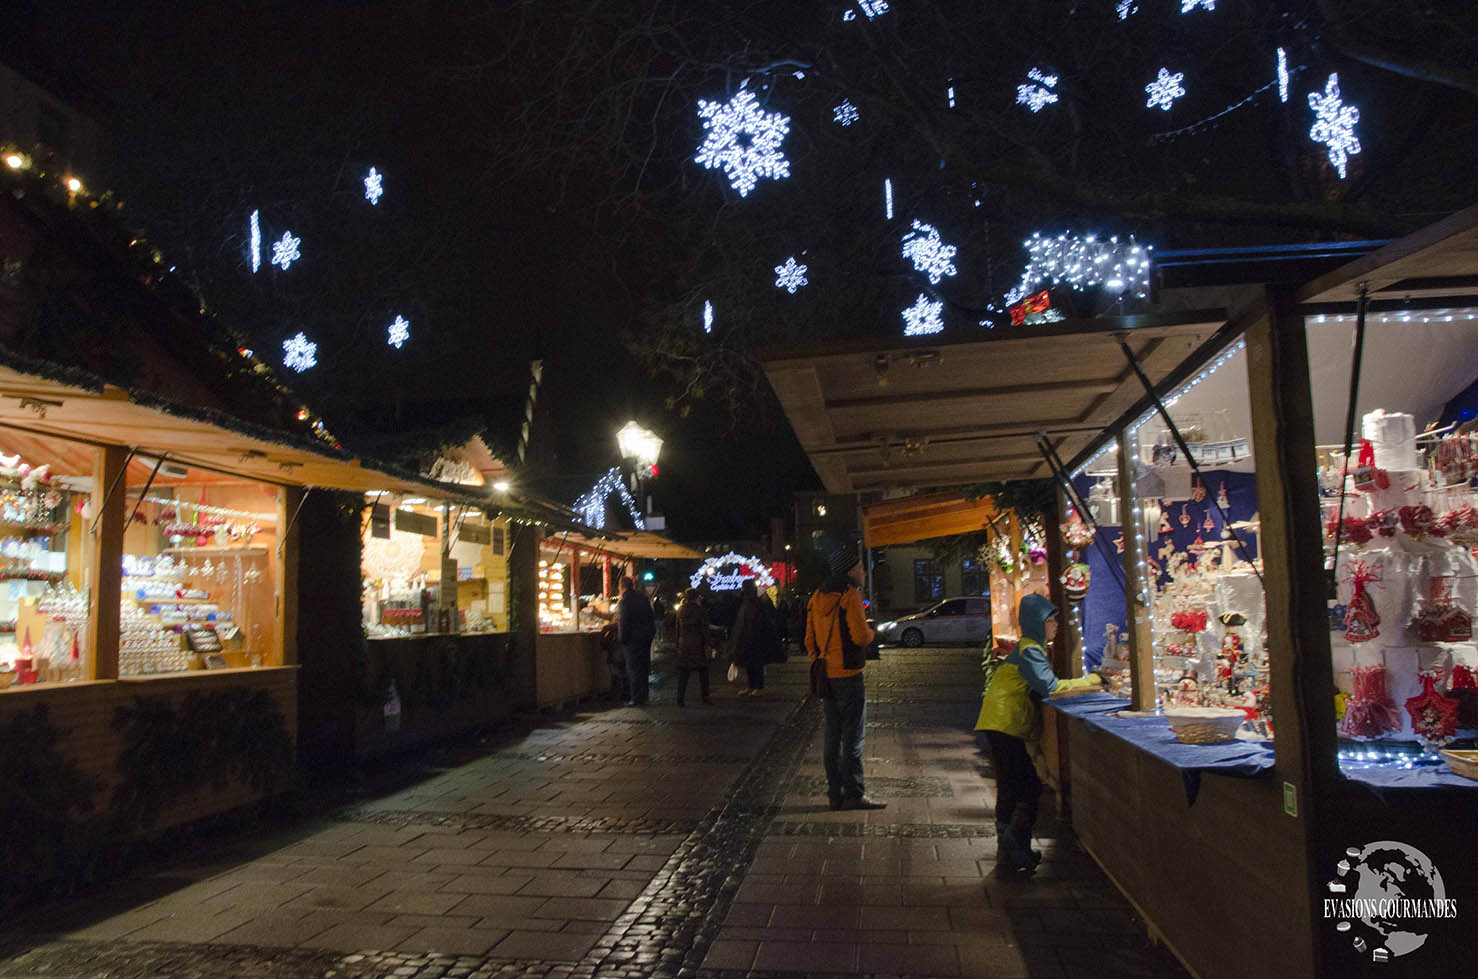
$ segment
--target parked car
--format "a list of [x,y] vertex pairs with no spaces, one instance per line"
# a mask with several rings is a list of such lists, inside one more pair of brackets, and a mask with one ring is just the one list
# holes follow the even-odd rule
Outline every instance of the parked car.
[[931,607],[896,620],[884,622],[877,627],[877,641],[881,644],[915,647],[926,645],[957,643],[980,645],[988,644],[991,638],[990,599],[983,597],[963,597],[946,599]]

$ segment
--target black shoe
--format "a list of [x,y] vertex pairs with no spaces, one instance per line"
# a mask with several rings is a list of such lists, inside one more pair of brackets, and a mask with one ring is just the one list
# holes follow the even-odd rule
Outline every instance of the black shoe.
[[713,702],[711,698],[707,697],[702,697],[702,704],[712,706]]
[[829,796],[829,810],[836,811],[843,809],[843,799],[839,796]]
[[679,699],[676,701],[676,705],[681,708],[681,707],[685,707],[685,702],[683,699]]
[[842,803],[841,808],[845,810],[878,810],[885,809],[887,804],[875,801],[865,796],[860,797],[844,799]]

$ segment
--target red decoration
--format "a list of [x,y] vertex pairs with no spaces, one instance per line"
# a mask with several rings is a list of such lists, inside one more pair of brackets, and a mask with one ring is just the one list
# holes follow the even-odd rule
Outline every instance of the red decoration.
[[1185,611],[1172,613],[1171,623],[1174,628],[1191,633],[1197,633],[1203,631],[1207,628],[1209,619],[1207,613],[1203,610],[1196,611]]
[[1414,537],[1419,538],[1430,536],[1441,537],[1446,533],[1440,528],[1432,510],[1426,505],[1409,505],[1398,508],[1397,514],[1402,530]]
[[1429,595],[1421,604],[1412,624],[1421,642],[1468,642],[1473,637],[1471,615],[1452,603],[1452,578],[1443,576],[1433,576],[1429,582]]
[[[1357,546],[1364,545],[1374,538],[1369,522],[1362,518],[1350,517],[1345,517],[1342,524],[1343,528],[1340,538]],[[1336,530],[1339,525],[1337,519],[1332,519],[1326,523],[1325,529],[1326,535],[1332,540],[1335,536]]]
[[1381,578],[1375,568],[1362,562],[1354,562],[1350,579],[1353,585],[1353,595],[1348,605],[1345,618],[1345,637],[1351,643],[1367,642],[1379,636],[1380,619],[1366,585],[1380,582]]
[[1460,727],[1469,728],[1478,727],[1478,678],[1472,670],[1461,664],[1453,666],[1449,695],[1458,701],[1459,706],[1458,719]]
[[1387,674],[1384,665],[1363,667],[1357,666],[1351,670],[1353,690],[1347,704],[1346,712],[1338,727],[1340,735],[1353,738],[1376,738],[1400,730],[1401,724],[1398,712],[1387,690]]
[[1024,324],[1028,315],[1044,313],[1053,306],[1049,291],[1042,290],[1027,297],[1015,304],[1007,308],[1011,325],[1019,326]]
[[1421,673],[1422,693],[1405,701],[1405,707],[1411,718],[1413,731],[1425,742],[1440,744],[1450,740],[1457,730],[1459,705],[1457,700],[1439,694],[1435,688],[1436,677],[1430,673]]
[[1373,445],[1367,440],[1362,440],[1357,461],[1357,468],[1351,471],[1355,488],[1360,491],[1369,492],[1387,489],[1390,485],[1389,476],[1385,471],[1375,468],[1375,459]]

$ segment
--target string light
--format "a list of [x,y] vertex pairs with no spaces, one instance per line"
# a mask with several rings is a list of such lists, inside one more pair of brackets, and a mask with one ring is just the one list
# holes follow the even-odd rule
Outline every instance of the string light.
[[893,193],[893,186],[890,178],[885,178],[884,185],[885,215],[886,219],[890,220],[894,219]]
[[866,17],[870,20],[889,12],[890,6],[887,0],[858,0],[858,5]]
[[703,326],[705,334],[711,334],[714,321],[714,313],[713,304],[705,299],[703,317]]
[[586,526],[596,529],[604,529],[606,525],[606,502],[612,494],[617,494],[638,530],[645,530],[644,519],[631,494],[626,488],[619,468],[612,468],[598,480],[591,490],[584,494],[575,501],[574,508],[580,515]]
[[[741,555],[732,551],[722,556],[709,558],[690,576],[690,586],[697,589],[706,585],[711,591],[725,591],[740,590],[745,580],[753,580],[757,587],[772,587],[776,582],[770,571],[759,558]],[[730,574],[722,574],[721,569],[727,566],[733,566],[740,569]]]
[[388,327],[388,344],[399,350],[409,337],[409,332],[410,323],[402,315],[397,315],[395,319]]
[[281,239],[273,244],[273,255],[271,264],[280,266],[285,272],[291,264],[301,257],[299,248],[301,239],[292,235],[290,231],[285,231]]
[[1277,51],[1277,79],[1280,102],[1287,103],[1289,96],[1289,84],[1290,78],[1285,48],[1279,47]]
[[808,269],[807,265],[797,263],[795,257],[791,255],[783,265],[776,266],[774,270],[777,276],[775,283],[776,288],[783,288],[793,295],[799,288],[809,284],[805,274]]
[[1116,5],[1116,12],[1119,20],[1123,21],[1133,14],[1138,12],[1139,6],[1132,0],[1117,0]]
[[834,121],[844,127],[849,127],[861,117],[857,108],[849,100],[845,99],[834,108]]
[[1331,73],[1322,94],[1315,92],[1308,95],[1309,106],[1316,112],[1316,120],[1309,132],[1310,140],[1327,145],[1329,158],[1342,180],[1346,177],[1348,156],[1361,153],[1361,145],[1353,130],[1359,119],[1359,109],[1352,105],[1345,105],[1340,96],[1337,73]]
[[733,188],[745,198],[761,178],[780,180],[789,177],[789,162],[780,150],[789,131],[790,117],[777,113],[769,113],[760,108],[753,93],[744,88],[726,102],[698,100],[698,115],[703,121],[705,138],[693,160],[706,169],[723,169]]
[[1012,304],[1029,294],[1043,281],[1055,286],[1065,284],[1077,291],[1099,286],[1113,293],[1133,293],[1138,299],[1148,296],[1151,247],[1136,244],[1132,236],[1122,244],[1116,236],[1102,243],[1093,236],[1077,236],[1065,232],[1055,238],[1044,238],[1037,232],[1024,243],[1029,255],[1020,283],[1006,295],[1006,303]]
[[1164,111],[1168,112],[1177,98],[1185,95],[1186,91],[1181,83],[1184,77],[1184,72],[1172,74],[1165,67],[1161,67],[1155,80],[1145,86],[1147,97],[1146,108],[1158,107]]
[[942,332],[943,328],[941,317],[942,301],[930,302],[925,294],[920,293],[913,306],[904,309],[900,312],[905,322],[904,336],[926,335]]
[[931,284],[938,284],[943,276],[955,276],[958,270],[951,260],[957,252],[957,247],[943,243],[938,230],[931,225],[915,220],[911,223],[913,229],[902,236],[902,257],[912,262],[915,269],[926,274]]
[[259,211],[255,210],[251,214],[249,220],[249,252],[253,274],[258,272],[261,260],[261,233],[259,219]]
[[951,84],[947,89],[947,104],[949,108],[954,108],[956,104],[955,88]]
[[[1443,323],[1478,320],[1478,312],[1471,310],[1452,310],[1441,309],[1422,312],[1367,313],[1367,321],[1374,321],[1382,324]],[[1318,324],[1356,322],[1357,317],[1352,315],[1338,314],[1320,314],[1308,318],[1309,322]]]
[[316,366],[316,344],[310,341],[302,331],[283,342],[284,354],[284,366],[299,373]]
[[364,179],[365,197],[372,205],[376,205],[383,193],[383,186],[382,175],[372,166]]
[[1048,75],[1034,67],[1028,71],[1028,83],[1018,85],[1016,102],[1025,106],[1033,113],[1039,113],[1046,105],[1056,103],[1060,98],[1053,90],[1059,80],[1056,74]]
[[277,520],[276,514],[255,513],[199,503],[193,503],[173,498],[156,496],[144,496],[144,501],[162,506],[188,510],[213,516],[232,517],[262,523],[276,524]]

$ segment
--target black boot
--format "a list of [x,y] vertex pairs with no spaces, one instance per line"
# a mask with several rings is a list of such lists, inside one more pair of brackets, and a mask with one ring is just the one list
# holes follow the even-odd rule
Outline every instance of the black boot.
[[1040,852],[1030,849],[1031,837],[1034,826],[1034,813],[1025,805],[1017,805],[1013,811],[1008,833],[1019,847],[1021,868],[1029,871],[1034,870],[1042,860]]

